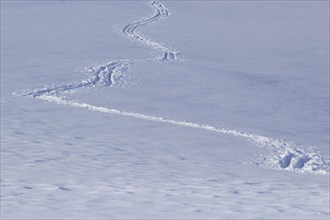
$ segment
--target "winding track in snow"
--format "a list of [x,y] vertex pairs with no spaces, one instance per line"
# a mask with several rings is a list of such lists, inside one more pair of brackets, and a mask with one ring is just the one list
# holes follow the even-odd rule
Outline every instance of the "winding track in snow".
[[135,22],[131,24],[128,24],[123,30],[123,32],[127,35],[132,38],[140,41],[147,46],[149,46],[155,49],[159,49],[165,53],[161,59],[163,61],[168,61],[177,60],[179,52],[176,51],[170,48],[153,41],[149,40],[145,38],[140,34],[136,33],[136,29],[140,27],[153,22],[161,18],[161,17],[165,17],[170,15],[169,11],[164,5],[159,2],[154,1],[152,5],[156,10],[156,14],[152,17],[148,19],[140,21]]
[[[60,92],[72,92],[77,91],[81,89],[92,87],[97,87],[112,86],[116,84],[119,77],[121,77],[121,73],[125,71],[130,66],[139,61],[127,60],[120,60],[116,61],[112,61],[106,64],[100,65],[95,67],[91,67],[85,68],[86,72],[92,76],[86,80],[82,80],[81,82],[75,82],[67,84],[62,85],[48,86],[44,88],[18,92],[14,92],[15,95],[38,97],[44,95],[55,95]],[[168,10],[164,5],[156,1],[151,4],[156,11],[155,15],[149,18],[126,25],[122,32],[132,39],[138,40],[146,46],[148,46],[154,49],[162,51],[163,53],[162,57],[152,60],[155,61],[169,61],[178,60],[178,56],[179,52],[175,50],[148,39],[144,37],[140,34],[136,32],[137,28],[154,22],[163,17],[169,16],[170,14]]]
[[61,85],[47,87],[30,91],[17,92],[13,93],[16,95],[27,96],[38,97],[44,95],[55,95],[60,92],[64,92],[75,91],[86,88],[91,87],[97,87],[110,86],[116,84],[116,78],[120,76],[122,69],[129,66],[133,62],[122,60],[120,61],[114,61],[104,65],[101,65],[96,67],[92,67],[86,68],[86,72],[91,72],[93,76],[86,80],[82,80],[81,82],[72,83]]
[[[14,95],[29,96],[56,103],[75,107],[84,108],[90,110],[147,120],[171,124],[179,126],[201,129],[237,137],[247,140],[259,146],[268,148],[275,153],[266,158],[266,163],[273,168],[282,169],[299,172],[307,172],[321,174],[329,174],[329,159],[320,156],[314,149],[307,151],[293,143],[281,140],[265,137],[260,135],[250,134],[233,129],[223,128],[219,128],[209,125],[174,120],[161,117],[145,115],[140,113],[128,112],[110,108],[100,107],[76,101],[66,100],[57,96],[58,93],[65,92],[74,92],[85,88],[111,86],[116,84],[117,80],[128,67],[138,61],[124,60],[112,61],[107,64],[86,68],[88,73],[92,75],[89,79],[80,82],[42,88],[30,91],[14,92]],[[179,52],[175,50],[148,39],[137,33],[137,29],[142,26],[152,23],[159,19],[170,15],[169,11],[164,5],[156,1],[151,4],[155,10],[155,15],[149,18],[126,25],[122,31],[129,37],[140,42],[144,45],[163,52],[162,57],[154,59],[154,61],[168,61],[178,60],[178,56]]]

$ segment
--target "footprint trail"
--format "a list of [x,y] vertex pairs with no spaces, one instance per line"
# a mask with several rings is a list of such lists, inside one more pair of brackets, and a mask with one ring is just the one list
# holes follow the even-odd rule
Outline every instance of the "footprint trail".
[[[267,157],[263,158],[265,165],[275,169],[306,173],[323,174],[329,174],[330,159],[322,155],[313,148],[306,150],[306,147],[296,145],[296,144],[282,140],[267,137],[259,135],[246,133],[238,130],[225,128],[220,128],[210,125],[181,121],[131,112],[128,112],[115,109],[95,106],[90,104],[71,100],[66,100],[58,95],[69,92],[74,93],[92,87],[108,87],[114,86],[123,75],[132,65],[138,62],[146,62],[151,60],[140,61],[136,60],[118,60],[94,67],[85,68],[85,72],[89,74],[89,78],[81,81],[58,85],[48,86],[43,88],[14,92],[15,95],[32,97],[59,104],[87,109],[89,110],[129,117],[186,127],[205,130],[222,134],[234,136],[251,142],[258,146],[266,148],[271,152]],[[171,48],[146,38],[137,31],[139,27],[152,23],[164,17],[170,16],[169,10],[160,2],[154,1],[151,5],[156,12],[152,17],[129,24],[123,28],[122,32],[131,39],[142,43],[143,45],[162,52],[162,56],[152,59],[154,62],[171,62],[179,59],[179,52]]]

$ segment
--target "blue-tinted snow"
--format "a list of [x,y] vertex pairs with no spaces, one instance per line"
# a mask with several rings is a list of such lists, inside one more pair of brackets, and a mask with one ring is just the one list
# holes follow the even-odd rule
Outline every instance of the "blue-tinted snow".
[[[116,60],[148,60],[163,54],[127,37],[120,31],[126,24],[152,16],[154,12],[149,2],[69,2],[39,2],[1,2],[1,217],[10,218],[225,218],[329,218],[329,176],[270,169],[262,160],[272,153],[268,150],[237,138],[203,130],[125,117],[50,103],[37,99],[11,95],[14,92],[41,87],[59,83],[75,82],[86,78],[86,74],[74,71]],[[305,150],[312,145],[322,155],[329,156],[329,2],[202,2],[165,2],[172,16],[143,27],[139,30],[144,36],[181,52],[181,60],[173,62],[140,62],[131,66],[125,77],[114,87],[89,89],[82,92],[65,94],[66,99],[103,107],[230,129],[296,142]],[[288,163],[280,158],[277,162]]]

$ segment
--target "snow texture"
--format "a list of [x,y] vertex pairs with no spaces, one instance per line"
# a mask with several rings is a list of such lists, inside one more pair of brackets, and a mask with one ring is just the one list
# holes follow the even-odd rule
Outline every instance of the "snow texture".
[[[1,2],[2,22],[2,38],[1,131],[1,217],[10,218],[235,218],[327,218],[329,214],[329,82],[327,75],[329,68],[329,33],[327,29],[329,11],[327,2],[312,4],[307,2],[168,2],[169,8],[161,2],[95,2]],[[76,74],[68,73],[74,66],[107,58],[111,53],[109,61],[84,68],[83,72],[89,78],[81,80]],[[117,35],[112,34],[109,26],[135,19],[148,10],[148,3],[153,11],[150,16],[117,27]],[[164,22],[159,23],[170,15],[172,7],[174,16]],[[314,15],[312,20],[307,19],[306,14]],[[49,85],[35,88],[46,81]],[[36,89],[23,89],[29,85]],[[295,140],[304,144],[297,144],[289,140]],[[61,31],[70,35],[64,37]],[[67,23],[59,24],[58,19]],[[174,45],[178,50],[166,45]]]

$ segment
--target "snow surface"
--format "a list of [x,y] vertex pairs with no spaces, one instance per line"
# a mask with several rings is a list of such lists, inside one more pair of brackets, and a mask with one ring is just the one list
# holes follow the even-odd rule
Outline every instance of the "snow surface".
[[52,1],[6,2],[1,2],[1,218],[144,218],[273,218],[329,219],[329,2],[184,1],[152,2],[117,1]]

